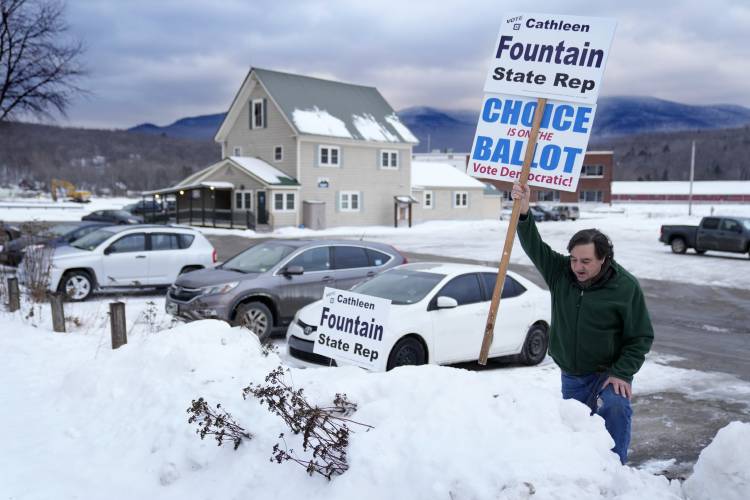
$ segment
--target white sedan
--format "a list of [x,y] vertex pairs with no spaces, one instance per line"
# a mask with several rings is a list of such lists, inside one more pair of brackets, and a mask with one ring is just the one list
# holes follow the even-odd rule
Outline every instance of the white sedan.
[[[388,370],[400,365],[447,364],[477,360],[482,342],[491,299],[497,275],[497,269],[474,265],[446,263],[414,263],[396,267],[354,287],[351,291],[392,300],[385,337],[389,354],[386,366]],[[490,350],[490,357],[517,355],[521,362],[528,365],[539,364],[546,355],[551,314],[549,293],[521,276],[508,271],[495,324],[493,343]],[[287,331],[288,354],[301,365],[334,365],[334,361],[313,352],[313,338],[323,301],[317,301],[299,310]]]

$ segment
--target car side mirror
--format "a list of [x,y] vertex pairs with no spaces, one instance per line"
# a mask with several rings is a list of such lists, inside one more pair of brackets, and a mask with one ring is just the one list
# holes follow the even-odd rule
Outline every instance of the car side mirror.
[[445,296],[439,296],[437,299],[437,308],[440,309],[454,308],[458,306],[458,302],[454,298]]
[[284,269],[283,274],[288,276],[295,275],[301,275],[305,272],[303,266],[289,266],[285,268]]

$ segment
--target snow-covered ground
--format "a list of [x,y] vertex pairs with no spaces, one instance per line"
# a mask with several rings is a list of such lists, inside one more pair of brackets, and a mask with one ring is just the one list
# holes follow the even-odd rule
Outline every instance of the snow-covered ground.
[[[640,469],[622,466],[610,450],[612,443],[600,417],[590,417],[585,406],[559,397],[559,371],[549,360],[539,366],[474,371],[448,367],[407,367],[387,373],[369,373],[353,367],[290,370],[286,378],[314,404],[328,405],[339,391],[359,405],[351,419],[374,426],[368,433],[358,430],[351,435],[348,451],[349,471],[330,482],[319,476],[308,477],[302,467],[289,462],[278,464],[269,460],[280,433],[285,433],[287,443],[302,459],[301,439],[253,399],[243,400],[242,389],[250,383],[262,383],[267,373],[285,362],[285,355],[262,356],[256,338],[247,331],[213,320],[174,325],[164,316],[162,297],[125,296],[128,319],[128,344],[113,352],[110,347],[106,300],[66,305],[69,334],[52,333],[46,305],[28,319],[29,305],[16,313],[0,312],[0,350],[3,360],[0,425],[4,432],[0,444],[0,497],[17,499],[246,498],[479,499],[599,499],[744,499],[750,484],[750,424],[735,422],[722,429],[695,466],[695,474],[683,484],[649,473],[659,463]],[[647,360],[636,388],[637,394],[674,390],[695,398],[731,396],[750,406],[750,385],[724,375],[669,367],[670,359],[654,354]],[[235,450],[196,435],[196,424],[188,424],[186,410],[200,395],[213,404],[219,403],[255,437]],[[704,394],[707,387],[726,386],[725,394]]]
[[82,216],[96,210],[119,209],[128,204],[138,202],[140,198],[136,199],[123,197],[105,198],[93,197],[89,203],[77,203],[69,201],[63,201],[53,202],[50,197],[28,198],[7,198],[0,198],[0,220],[15,222],[20,222],[33,220],[56,221],[79,221]]

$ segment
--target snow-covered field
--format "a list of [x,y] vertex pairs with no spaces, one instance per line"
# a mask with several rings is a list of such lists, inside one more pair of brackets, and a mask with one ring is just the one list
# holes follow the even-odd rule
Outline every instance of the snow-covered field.
[[[246,331],[213,320],[174,325],[164,316],[162,297],[126,296],[129,344],[111,351],[105,300],[66,305],[69,334],[52,333],[45,306],[28,319],[29,305],[16,313],[0,312],[0,350],[3,360],[0,423],[5,435],[0,440],[0,497],[16,499],[244,498],[481,499],[601,499],[745,499],[750,479],[750,424],[735,422],[723,429],[697,462],[694,475],[685,482],[670,481],[642,469],[621,466],[609,447],[613,445],[600,417],[590,417],[585,406],[559,397],[559,371],[550,361],[536,367],[502,368],[476,371],[447,367],[407,367],[387,373],[369,373],[354,367],[290,370],[286,378],[314,404],[328,405],[340,391],[359,405],[351,419],[374,426],[370,431],[352,433],[348,450],[349,471],[329,482],[320,476],[308,477],[303,468],[290,462],[274,463],[268,460],[281,432],[300,458],[310,458],[281,420],[251,398],[243,400],[242,389],[250,383],[262,383],[267,373],[284,362],[285,355],[262,356],[256,338]],[[697,372],[668,366],[669,359],[653,354],[643,367],[636,394],[672,390],[700,400],[702,388],[725,386],[735,399],[750,403],[750,386],[726,375]],[[235,450],[195,435],[197,424],[188,424],[186,410],[199,395],[224,408],[255,437]]]

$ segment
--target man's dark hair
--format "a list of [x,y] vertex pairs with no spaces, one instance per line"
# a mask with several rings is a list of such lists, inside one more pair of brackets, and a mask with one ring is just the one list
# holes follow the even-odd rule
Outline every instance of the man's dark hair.
[[568,243],[567,249],[569,253],[575,246],[594,243],[595,253],[598,259],[604,259],[611,260],[614,256],[613,245],[607,236],[597,229],[586,229],[575,233]]

